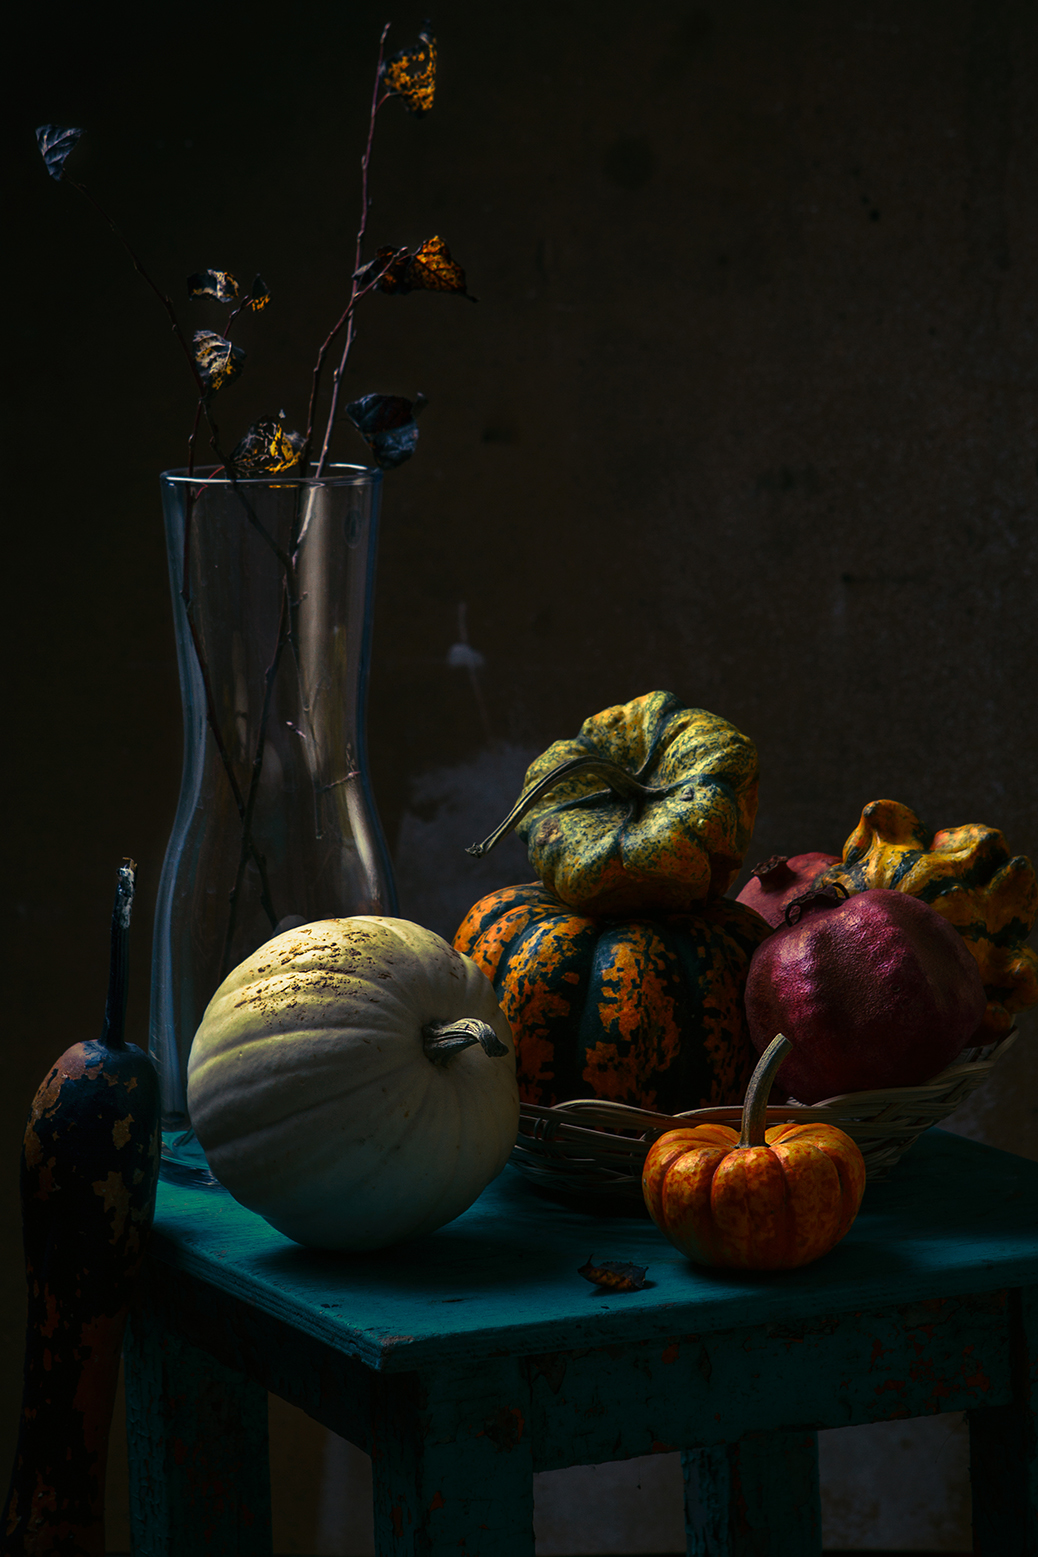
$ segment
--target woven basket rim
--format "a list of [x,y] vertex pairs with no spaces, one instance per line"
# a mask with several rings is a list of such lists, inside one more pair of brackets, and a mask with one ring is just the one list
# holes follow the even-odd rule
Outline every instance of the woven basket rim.
[[[740,1125],[742,1105],[711,1106],[671,1115],[602,1099],[573,1099],[551,1107],[520,1102],[520,1128],[511,1161],[531,1181],[551,1191],[641,1203],[641,1171],[652,1143],[668,1131],[708,1123]],[[867,1179],[884,1178],[924,1131],[944,1120],[972,1094],[1020,1035],[1015,1027],[993,1045],[969,1049],[927,1083],[909,1087],[840,1094],[810,1106],[794,1102],[768,1106],[765,1123],[826,1123],[841,1128],[855,1140],[865,1160]]]
[[[792,1101],[779,1105],[768,1105],[767,1118],[769,1123],[790,1119],[806,1122],[832,1122],[834,1114],[854,1119],[864,1112],[888,1115],[895,1107],[904,1112],[935,1102],[964,1082],[976,1086],[1020,1036],[1015,1026],[985,1054],[984,1059],[957,1060],[926,1082],[908,1087],[836,1094],[811,1106]],[[540,1121],[565,1123],[572,1131],[580,1130],[579,1116],[599,1115],[598,1129],[581,1131],[601,1142],[601,1126],[613,1121],[619,1130],[640,1128],[647,1134],[702,1123],[723,1123],[742,1116],[742,1104],[719,1105],[667,1114],[605,1099],[571,1099],[553,1106],[520,1102],[520,1114]]]

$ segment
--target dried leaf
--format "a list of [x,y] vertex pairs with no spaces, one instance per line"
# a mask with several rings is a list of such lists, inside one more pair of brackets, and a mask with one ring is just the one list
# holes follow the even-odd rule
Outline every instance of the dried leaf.
[[229,272],[212,269],[190,275],[187,279],[188,294],[193,298],[210,298],[222,303],[234,302],[239,297],[239,286],[237,280]]
[[257,274],[252,282],[245,305],[253,312],[260,312],[266,307],[270,300],[269,289],[261,276]]
[[35,130],[38,146],[50,176],[59,182],[63,176],[66,160],[83,133],[83,129],[51,125],[42,125]]
[[642,1290],[646,1285],[646,1278],[647,1267],[640,1267],[630,1263],[611,1261],[604,1261],[593,1264],[590,1256],[588,1262],[576,1272],[586,1280],[596,1285],[615,1292],[630,1292]]
[[468,296],[464,270],[452,258],[446,243],[439,236],[434,236],[420,246],[407,268],[406,281],[409,290],[427,290],[455,292]]
[[376,276],[373,289],[390,294],[405,295],[416,290],[426,290],[459,293],[474,301],[478,301],[467,292],[465,272],[453,259],[443,238],[433,236],[412,253],[405,249],[379,248],[373,260],[356,273],[355,279],[364,287]]
[[298,464],[305,440],[298,432],[286,432],[281,420],[268,418],[252,424],[231,454],[231,462],[237,474],[259,475],[284,473],[291,470]]
[[412,51],[401,51],[383,66],[383,81],[389,93],[402,97],[408,110],[418,117],[432,109],[434,99],[437,55],[435,39],[430,30],[430,23],[426,22],[419,33],[418,45]]
[[384,246],[377,249],[375,257],[354,274],[353,279],[359,283],[359,290],[374,282],[376,289],[390,293],[411,290],[403,285],[407,267],[412,257],[411,252],[406,248],[395,249],[391,246]]
[[227,384],[237,378],[241,373],[246,354],[242,348],[233,345],[223,337],[211,331],[198,330],[193,335],[194,356],[206,395],[210,397]]
[[415,417],[427,402],[424,396],[418,396],[414,402],[405,397],[370,394],[346,406],[346,412],[371,449],[378,466],[383,469],[391,469],[402,464],[413,454],[419,435]]

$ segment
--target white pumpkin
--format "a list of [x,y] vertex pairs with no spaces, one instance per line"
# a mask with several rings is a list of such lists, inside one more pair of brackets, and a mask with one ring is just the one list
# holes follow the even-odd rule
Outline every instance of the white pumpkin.
[[229,975],[208,1005],[190,1051],[187,1092],[190,1118],[215,1175],[233,1196],[295,1241],[324,1248],[371,1249],[434,1230],[461,1214],[503,1168],[517,1136],[519,1109],[512,1035],[487,977],[433,932],[401,919],[361,916],[307,923],[268,941]]

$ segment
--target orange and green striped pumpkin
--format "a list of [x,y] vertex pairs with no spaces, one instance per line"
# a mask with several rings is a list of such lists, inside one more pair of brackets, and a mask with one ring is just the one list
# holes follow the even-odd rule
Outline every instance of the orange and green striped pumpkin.
[[595,1097],[668,1112],[741,1101],[758,1057],[749,1040],[743,1008],[743,991],[751,955],[772,930],[758,914],[732,899],[714,898],[689,913],[664,913],[642,917],[591,917],[574,912],[537,882],[506,888],[481,899],[469,912],[454,938],[455,947],[473,959],[492,982],[516,1040],[520,1098],[546,1107],[575,1097]]

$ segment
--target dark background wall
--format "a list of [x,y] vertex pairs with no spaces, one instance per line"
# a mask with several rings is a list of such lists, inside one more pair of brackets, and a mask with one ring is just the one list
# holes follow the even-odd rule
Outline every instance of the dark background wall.
[[[373,298],[363,316],[349,387],[430,396],[416,459],[386,480],[370,714],[373,783],[401,877],[402,911],[446,932],[482,889],[526,874],[517,848],[479,872],[459,850],[500,819],[531,755],[602,707],[659,686],[726,716],[758,741],[763,778],[754,856],[840,847],[865,802],[883,795],[909,803],[936,827],[978,820],[1002,827],[1015,851],[1038,854],[1034,691],[1038,371],[1038,11],[1025,0],[750,0],[643,7],[575,0],[507,8],[444,0],[433,17],[442,48],[439,100],[426,120],[383,109],[373,165],[372,243],[414,243],[439,232],[465,266],[479,307],[448,297]],[[45,177],[31,134],[42,120],[87,126],[74,171],[110,207],[165,287],[208,264],[266,276],[274,302],[241,333],[249,365],[218,405],[230,436],[272,408],[302,423],[313,353],[347,293],[358,201],[358,162],[382,7],[254,4],[24,7],[10,25],[6,115],[6,541],[8,868],[7,1082],[0,1105],[1,1450],[14,1440],[22,1303],[14,1184],[24,1110],[49,1061],[101,1020],[112,871],[126,852],[141,862],[130,1023],[146,1033],[150,911],[180,779],[180,714],[155,476],[183,459],[193,408],[190,380],[156,304],[92,210]],[[978,1130],[1023,1150],[1035,1117],[1034,1067],[1024,1043]],[[447,661],[464,603],[467,638],[484,659],[475,679]],[[412,39],[425,8],[405,0],[393,11],[396,47]],[[363,447],[344,432],[340,456],[363,459]]]

